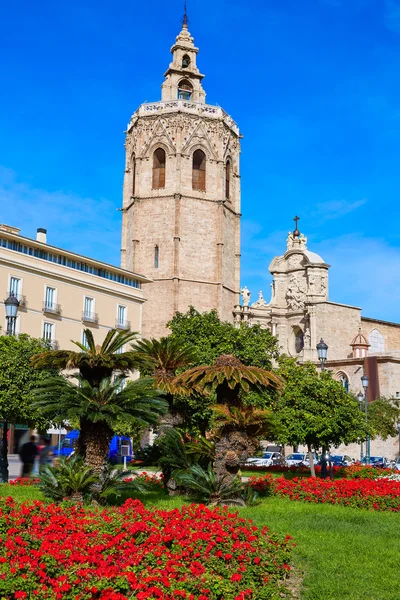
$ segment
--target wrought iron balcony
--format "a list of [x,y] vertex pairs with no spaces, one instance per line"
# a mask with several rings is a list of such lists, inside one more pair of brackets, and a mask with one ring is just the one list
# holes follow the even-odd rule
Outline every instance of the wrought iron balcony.
[[118,318],[116,321],[116,329],[123,330],[130,330],[131,325],[130,322],[131,321],[120,321]]
[[58,341],[45,338],[43,338],[44,341],[47,345],[48,343],[49,348],[53,350],[58,350],[59,348],[59,343]]
[[42,311],[43,313],[59,315],[61,314],[61,308],[60,304],[53,303],[45,301],[44,300]]
[[99,322],[98,314],[96,313],[85,311],[83,311],[82,316],[82,321],[84,322],[96,324]]
[[[22,308],[26,307],[27,302],[26,300],[26,296],[24,295],[18,294],[14,294],[15,298],[17,299],[19,303],[19,307]],[[11,292],[9,291],[8,291],[5,299],[6,299],[10,296]]]

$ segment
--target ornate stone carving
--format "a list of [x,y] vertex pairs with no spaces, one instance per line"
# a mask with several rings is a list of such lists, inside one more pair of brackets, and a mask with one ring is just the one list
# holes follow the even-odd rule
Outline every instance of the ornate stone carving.
[[242,296],[243,302],[243,306],[249,306],[249,305],[251,294],[249,290],[245,285],[240,291],[240,293]]
[[299,310],[304,308],[305,300],[305,291],[302,283],[298,277],[294,274],[292,274],[289,279],[289,280],[285,297],[286,298],[287,306],[289,310]]
[[267,304],[263,296],[263,292],[260,290],[259,292],[257,301],[252,304],[251,306],[255,308],[262,307],[266,307],[267,305]]

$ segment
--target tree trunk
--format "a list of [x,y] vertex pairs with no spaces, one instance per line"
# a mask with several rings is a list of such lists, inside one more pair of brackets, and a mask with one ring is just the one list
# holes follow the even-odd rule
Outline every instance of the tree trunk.
[[8,442],[7,438],[8,426],[8,422],[3,420],[3,425],[2,438],[0,442],[0,483],[8,483],[9,474],[8,467]]
[[311,477],[315,477],[315,471],[313,459],[312,449],[310,444],[307,445],[308,449],[308,454],[310,465],[310,469]]
[[86,447],[85,464],[93,470],[100,477],[106,465],[108,456],[110,443],[113,435],[113,432],[107,424],[103,422],[91,423],[91,428],[85,431],[85,441]]

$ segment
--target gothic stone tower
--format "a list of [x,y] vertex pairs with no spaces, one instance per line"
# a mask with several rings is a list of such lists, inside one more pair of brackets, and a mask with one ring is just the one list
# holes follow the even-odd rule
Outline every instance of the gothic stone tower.
[[239,174],[240,136],[237,124],[219,107],[206,104],[202,81],[203,77],[196,65],[197,51],[184,18],[183,28],[171,50],[173,58],[165,74],[161,101],[142,104],[131,118],[126,135],[126,161],[124,185],[121,263],[123,267],[135,272],[144,273],[154,281],[144,289],[147,300],[143,308],[143,336],[148,337],[159,337],[167,334],[166,324],[177,311],[185,312],[191,304],[200,312],[217,309],[221,319],[233,322],[233,308],[239,303],[240,271],[240,178]]

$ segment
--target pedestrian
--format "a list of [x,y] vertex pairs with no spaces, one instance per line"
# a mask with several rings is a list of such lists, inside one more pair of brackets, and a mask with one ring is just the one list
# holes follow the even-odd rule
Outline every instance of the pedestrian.
[[35,440],[35,436],[32,435],[29,442],[26,442],[22,447],[19,454],[20,458],[22,462],[22,466],[21,477],[29,477],[32,473],[33,468],[35,459],[38,454],[38,449]]
[[40,449],[39,456],[39,472],[42,467],[49,465],[52,461],[53,451],[49,439],[44,439],[42,448]]

